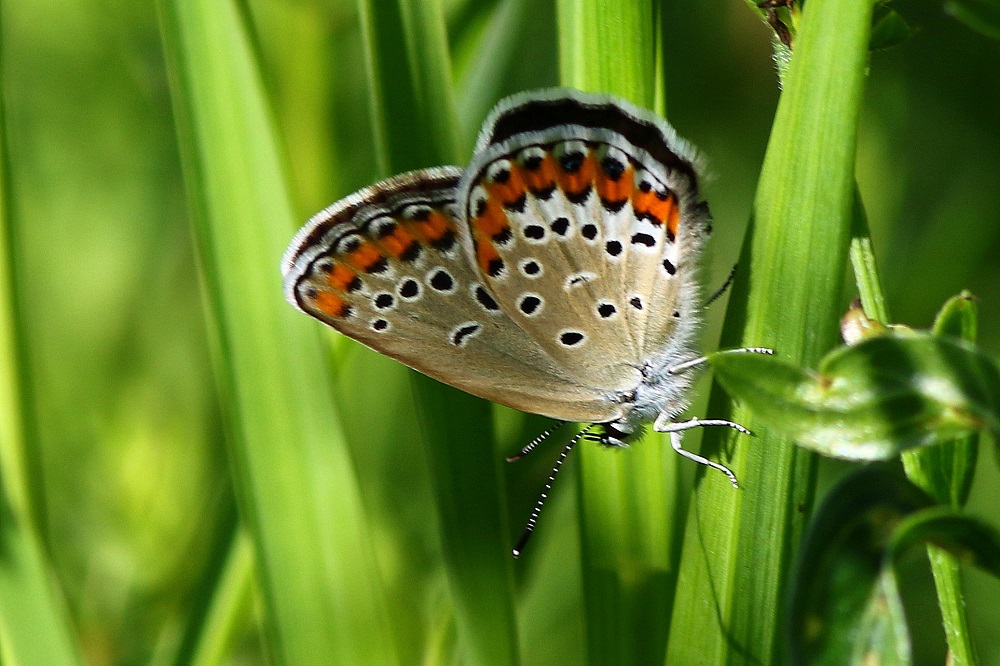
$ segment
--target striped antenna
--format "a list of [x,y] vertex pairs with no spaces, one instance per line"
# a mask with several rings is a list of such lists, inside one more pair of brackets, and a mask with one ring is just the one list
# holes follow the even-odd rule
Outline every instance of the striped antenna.
[[730,287],[732,283],[739,264],[734,264],[724,284],[719,288],[708,298],[703,307],[706,308],[712,304],[716,300],[724,294],[726,290]]
[[555,478],[564,462],[573,448],[589,431],[592,425],[574,435],[561,452],[554,465],[542,492],[533,509],[522,534],[512,550],[513,557],[518,558],[523,551],[534,530],[539,516],[554,482]]
[[542,442],[550,436],[554,432],[565,424],[565,421],[561,421],[545,430],[525,446],[516,454],[506,458],[506,462],[514,462],[521,459],[527,455]]

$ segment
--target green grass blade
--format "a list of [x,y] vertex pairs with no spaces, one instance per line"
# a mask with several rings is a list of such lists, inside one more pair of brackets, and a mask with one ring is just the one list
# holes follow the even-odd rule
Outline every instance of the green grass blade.
[[[0,499],[0,611],[0,655],[5,663],[26,665],[43,664],[57,666],[83,663],[54,572],[50,568],[44,551],[32,527],[17,515],[7,496]],[[0,430],[0,437],[5,437],[9,433]]]
[[849,254],[863,309],[868,316],[884,324],[889,324],[889,317],[871,239],[867,216],[859,192],[855,191],[852,224],[852,236]]
[[253,536],[268,619],[269,640],[274,657],[283,663],[393,663],[396,658],[378,573],[352,467],[335,412],[325,362],[313,325],[283,301],[278,262],[296,225],[272,123],[252,47],[235,2],[162,0],[158,5],[171,80],[176,120],[208,297],[214,319],[220,371],[230,431],[231,456],[241,515]]
[[[27,440],[32,418],[25,389],[25,335],[17,297],[16,229],[11,194],[4,102],[5,95],[0,94],[0,462],[0,594],[0,656],[5,664],[74,664],[83,663],[57,578],[48,561],[32,508],[41,494],[31,491],[27,460],[37,454]],[[4,64],[0,49],[0,66]]]
[[[931,449],[904,453],[903,462],[908,478],[942,504],[956,508],[964,506],[969,494],[978,451],[978,434],[973,434]],[[968,666],[978,663],[971,639],[964,595],[962,589],[960,565],[957,555],[930,543],[927,550],[938,598],[951,663],[957,666]],[[978,306],[968,293],[964,293],[949,300],[941,310],[934,324],[934,334],[949,335],[971,342],[975,342],[978,330]]]
[[[868,35],[873,7],[871,0],[811,0],[804,8],[755,197],[753,217],[741,258],[723,336],[723,346],[773,346],[779,356],[801,364],[813,364],[836,342],[838,304],[848,252],[857,125],[867,60]],[[799,539],[812,493],[813,455],[795,448],[789,440],[762,433],[752,440],[716,430],[706,432],[704,454],[716,458],[720,451],[732,451],[731,465],[741,480],[742,489],[734,491],[723,476],[709,472],[702,477],[689,515],[671,629],[668,663],[772,663],[780,654],[784,579]],[[731,405],[715,390],[709,411],[713,417],[723,416]],[[732,409],[732,419],[753,429],[759,425],[746,409]]]
[[[426,445],[450,590],[454,601],[460,650],[474,663],[518,663],[518,637],[513,598],[513,570],[501,472],[502,458],[496,450],[490,404],[413,372],[414,395]],[[384,176],[412,169],[459,162],[456,116],[451,87],[449,58],[441,7],[437,0],[405,0],[398,3],[359,0],[365,39],[377,149]]]
[[412,169],[453,163],[459,156],[449,60],[442,10],[438,1],[403,0],[397,3],[388,3],[375,0],[358,0],[369,74],[369,91],[379,157],[383,174],[388,175]]
[[970,28],[991,39],[1000,40],[1000,7],[995,1],[987,0],[947,0],[944,5],[945,11],[952,16],[961,21]]
[[[929,449],[909,452],[903,454],[903,462],[908,478],[943,505],[959,508],[966,503],[977,456],[978,440],[976,433]],[[955,337],[973,344],[977,335],[978,307],[968,294],[962,294],[949,300],[939,313],[933,329],[935,336]],[[960,369],[967,372],[980,364],[975,363]],[[994,403],[994,410],[1000,411],[1000,396]],[[992,420],[995,428],[1000,414],[996,414]],[[990,423],[990,419],[983,417],[983,423]]]
[[[675,522],[676,456],[658,435],[650,434],[624,451],[605,450],[586,442],[579,446],[582,567],[588,654],[591,663],[649,663],[661,659],[666,642],[674,580],[678,530]],[[662,109],[662,101],[656,98],[657,9],[653,0],[561,0],[557,5],[561,83],[578,89],[615,94],[650,109]]]
[[198,635],[198,643],[192,647],[190,654],[182,653],[178,664],[188,663],[194,666],[211,666],[225,662],[232,648],[236,633],[250,615],[254,594],[254,565],[253,544],[244,530],[237,530],[224,560],[214,593],[207,608],[202,630]]

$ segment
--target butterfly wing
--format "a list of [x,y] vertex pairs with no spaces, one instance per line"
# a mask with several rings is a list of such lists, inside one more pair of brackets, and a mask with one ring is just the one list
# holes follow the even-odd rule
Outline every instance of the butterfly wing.
[[617,99],[567,90],[551,90],[523,94],[502,102],[486,122],[473,159],[458,188],[469,230],[463,238],[465,253],[504,310],[577,382],[612,392],[638,387],[649,368],[690,357],[699,317],[696,265],[709,228],[708,209],[698,196],[693,153],[666,122],[651,113]]
[[438,380],[484,398],[513,407],[566,420],[616,419],[621,409],[592,388],[568,375],[526,332],[512,322],[462,253],[467,227],[456,218],[456,187],[462,172],[453,166],[406,173],[359,191],[316,215],[296,236],[282,261],[285,295],[294,306],[360,342]]

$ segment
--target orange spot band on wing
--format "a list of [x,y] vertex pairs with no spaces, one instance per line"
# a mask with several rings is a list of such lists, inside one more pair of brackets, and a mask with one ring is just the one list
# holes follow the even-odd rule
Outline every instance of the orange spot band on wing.
[[486,201],[486,207],[482,214],[473,219],[473,226],[478,235],[480,233],[490,238],[503,233],[510,225],[501,203],[499,199],[493,196],[489,196]]
[[398,224],[389,235],[382,238],[381,241],[386,251],[390,253],[394,258],[399,259],[410,250],[413,244],[417,240],[403,226]]
[[371,243],[362,243],[346,257],[347,262],[354,267],[363,271],[367,271],[373,265],[383,258],[381,251]]
[[672,193],[668,193],[666,199],[662,199],[652,190],[645,192],[637,188],[633,195],[633,208],[637,217],[646,217],[655,225],[670,224],[671,215],[674,219],[673,228],[667,227],[672,234],[676,234],[677,218],[676,202]]
[[484,274],[488,274],[491,263],[496,260],[500,259],[500,255],[490,240],[482,234],[477,233],[476,253],[479,266]]
[[350,307],[344,299],[332,292],[326,291],[320,291],[316,296],[314,303],[318,309],[331,318],[338,318],[346,316],[350,311]]
[[544,156],[536,169],[530,170],[524,168],[520,168],[521,174],[524,181],[530,189],[538,191],[547,190],[555,185],[557,176],[556,164],[551,154],[547,152]]
[[676,239],[679,223],[679,211],[675,197],[671,194],[665,203],[670,206],[666,217],[669,234]]
[[628,165],[617,181],[611,179],[601,171],[597,176],[596,185],[599,196],[606,201],[618,202],[627,200],[632,193],[633,187],[633,169],[631,165]]
[[333,266],[331,271],[328,276],[328,282],[333,288],[343,292],[348,291],[348,285],[357,280],[357,274],[347,265],[343,263],[337,262]]
[[452,226],[446,216],[438,210],[434,210],[423,220],[418,221],[412,225],[415,234],[426,244],[431,244],[442,239],[448,232],[452,230]]
[[572,193],[576,193],[580,192],[593,183],[597,169],[593,153],[588,151],[583,160],[580,166],[575,172],[569,173],[560,169],[558,175],[558,181],[561,188],[564,192]]
[[525,193],[525,184],[521,176],[521,168],[514,164],[511,164],[508,177],[506,181],[502,183],[483,183],[491,199],[496,197],[505,205],[514,203]]

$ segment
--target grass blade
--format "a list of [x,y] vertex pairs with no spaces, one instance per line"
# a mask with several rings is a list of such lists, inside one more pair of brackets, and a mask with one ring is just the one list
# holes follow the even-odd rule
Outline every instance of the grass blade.
[[[721,346],[772,346],[780,357],[811,366],[834,344],[839,313],[837,308],[849,246],[856,134],[867,56],[868,35],[873,7],[871,0],[811,0],[804,8],[757,189],[749,234],[745,243],[735,283]],[[743,487],[735,492],[719,474],[703,475],[688,517],[667,663],[772,662],[779,658],[784,579],[801,534],[812,491],[813,456],[795,448],[789,440],[764,434],[752,441],[716,431],[707,432],[702,453],[711,457],[732,449],[731,464]],[[709,407],[712,416],[722,416],[732,406],[715,390]],[[756,421],[746,409],[732,409],[733,419],[754,429]]]
[[[494,440],[490,404],[413,372],[412,384],[431,471],[448,580],[454,602],[459,643],[473,663],[518,663],[518,630],[513,605],[513,573],[499,456]],[[459,162],[456,118],[450,78],[451,73],[441,6],[437,0],[407,0],[397,3],[359,0],[365,38],[376,143],[383,177],[416,168]]]
[[[978,434],[975,433],[929,450],[908,452],[903,455],[903,462],[908,478],[945,506],[956,508],[964,506],[969,494],[978,451]],[[962,587],[959,559],[955,554],[933,544],[928,544],[927,550],[942,616],[950,662],[956,666],[976,665],[977,661],[971,638],[965,600]],[[954,336],[969,342],[975,342],[978,328],[978,306],[968,293],[964,293],[949,300],[938,315],[934,327],[934,334]]]
[[[29,439],[33,415],[28,407],[30,397],[26,391],[24,342],[26,338],[17,298],[17,274],[16,228],[12,205],[4,103],[5,95],[0,94],[0,462],[0,615],[0,648],[5,662],[16,664],[78,664],[82,659],[57,579],[49,564],[39,531],[36,506],[41,496],[32,489],[27,460],[38,458]],[[0,48],[0,66],[4,63]]]
[[[656,435],[648,435],[626,451],[611,451],[583,445],[579,447],[581,535],[588,652],[591,663],[647,663],[661,659],[666,641],[675,571],[676,536],[679,532],[675,524],[676,455]],[[657,3],[650,0],[561,0],[557,5],[561,83],[580,89],[615,94],[650,109],[662,109],[662,102],[656,98]]]
[[216,329],[220,371],[230,429],[231,458],[241,514],[253,537],[266,606],[272,654],[284,663],[393,663],[396,658],[377,570],[354,475],[334,409],[324,358],[312,326],[281,299],[279,260],[295,224],[273,126],[248,35],[235,2],[163,0],[158,4],[188,189],[208,295]]

